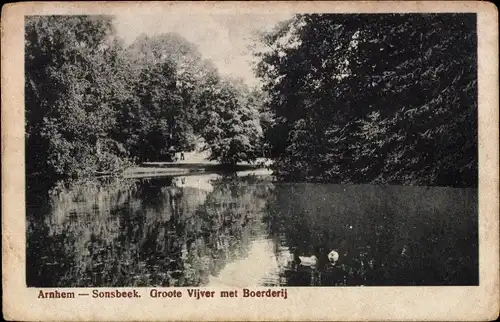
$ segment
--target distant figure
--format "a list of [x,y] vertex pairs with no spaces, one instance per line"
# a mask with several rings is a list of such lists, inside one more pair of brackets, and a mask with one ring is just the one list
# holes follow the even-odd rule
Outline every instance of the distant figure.
[[181,161],[185,160],[184,154],[182,151],[180,155],[180,159]]

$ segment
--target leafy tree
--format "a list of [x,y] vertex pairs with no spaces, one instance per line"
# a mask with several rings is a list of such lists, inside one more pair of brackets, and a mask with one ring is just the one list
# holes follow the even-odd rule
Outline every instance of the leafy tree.
[[32,16],[26,18],[25,39],[25,64],[26,78],[25,87],[27,152],[26,156],[28,173],[40,173],[60,177],[82,177],[102,172],[114,171],[122,167],[127,156],[120,143],[107,136],[115,124],[115,87],[120,86],[114,70],[114,55],[118,44],[113,41],[113,30],[110,18],[101,16]]
[[168,33],[152,37],[141,35],[129,47],[114,34],[112,17],[103,16],[35,16],[27,18],[25,34],[26,40],[26,111],[27,175],[39,174],[56,179],[87,179],[102,173],[118,173],[135,161],[171,161],[175,151],[191,151],[202,136],[212,150],[212,158],[228,164],[255,159],[259,150],[261,134],[258,111],[261,105],[259,95],[240,82],[232,79],[223,80],[211,62],[203,59],[196,46],[176,34]]
[[192,150],[203,129],[201,122],[201,107],[207,108],[213,105],[207,101],[206,89],[219,82],[217,70],[208,62],[203,60],[197,48],[179,35],[171,33],[167,33],[152,37],[141,35],[126,49],[126,57],[130,70],[130,78],[132,85],[133,98],[123,111],[121,118],[124,130],[123,135],[132,154],[142,161],[149,160],[171,160],[174,152],[181,150]]
[[477,182],[477,95],[475,15],[463,14],[425,14],[341,15],[315,14],[300,15],[280,24],[271,32],[263,35],[264,49],[257,53],[260,60],[256,71],[263,81],[268,98],[266,107],[274,113],[274,126],[267,131],[266,138],[272,147],[276,172],[284,179],[299,179],[308,181],[401,183],[406,184],[476,186]]
[[211,153],[210,158],[225,164],[233,166],[242,161],[251,162],[255,160],[258,155],[262,133],[259,122],[258,108],[255,105],[256,101],[252,98],[248,89],[244,84],[233,79],[223,79],[220,83],[210,89],[211,93],[205,93],[205,96],[210,98],[206,107],[203,118],[204,128],[202,134]]

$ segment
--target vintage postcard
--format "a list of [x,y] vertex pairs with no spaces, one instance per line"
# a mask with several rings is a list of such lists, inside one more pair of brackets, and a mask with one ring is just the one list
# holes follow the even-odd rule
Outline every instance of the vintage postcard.
[[9,321],[225,321],[494,320],[499,315],[499,228],[498,9],[491,3],[476,1],[295,2],[41,2],[6,4],[2,9],[2,250],[3,316]]

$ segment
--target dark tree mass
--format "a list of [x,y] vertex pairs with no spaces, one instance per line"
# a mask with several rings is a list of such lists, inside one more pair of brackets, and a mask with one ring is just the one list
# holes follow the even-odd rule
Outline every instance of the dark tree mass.
[[262,156],[270,157],[276,178],[287,181],[350,183],[383,183],[413,185],[477,186],[477,56],[476,17],[472,14],[360,14],[355,15],[303,14],[278,24],[272,31],[262,35],[255,54],[257,59],[256,72],[263,86],[251,88],[240,80],[221,75],[211,62],[204,59],[196,46],[177,34],[165,33],[155,36],[142,35],[128,46],[113,30],[113,18],[104,16],[32,16],[26,18],[25,38],[27,174],[62,179],[88,178],[100,174],[118,173],[139,161],[171,161],[177,151],[191,151],[201,139],[213,160],[233,166],[242,161],[251,162]]
[[274,115],[274,124],[265,134],[275,159],[274,170],[281,179],[297,181],[357,183],[390,183],[423,185],[477,186],[477,60],[476,17],[472,14],[422,14],[347,15],[316,14],[296,16],[262,37],[266,48],[256,54],[261,58],[257,68],[269,98],[265,108]]
[[241,161],[253,161],[258,153],[262,131],[259,124],[258,103],[254,91],[238,80],[221,76],[211,62],[203,59],[196,46],[176,34],[168,33],[153,37],[140,36],[128,47],[114,34],[112,18],[100,16],[34,16],[27,18],[25,33],[26,106],[27,174],[39,174],[50,178],[71,179],[87,178],[104,173],[118,173],[131,164],[144,161],[171,161],[175,152],[192,150],[198,138],[204,139],[213,159],[232,166]]

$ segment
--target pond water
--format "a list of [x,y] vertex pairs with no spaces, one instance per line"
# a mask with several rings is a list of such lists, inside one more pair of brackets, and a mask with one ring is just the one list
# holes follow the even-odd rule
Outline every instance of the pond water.
[[[27,285],[32,287],[200,286],[230,286],[234,287],[267,286],[478,285],[477,189],[359,185],[295,184],[274,182],[268,174],[242,173],[237,176],[227,177],[215,174],[168,178],[130,179],[98,185],[88,185],[50,195],[45,191],[29,191],[27,198]],[[313,256],[317,258],[316,265],[308,266],[298,256]],[[326,257],[332,249],[340,255],[334,266]]]

